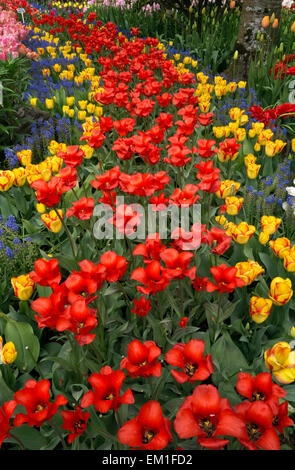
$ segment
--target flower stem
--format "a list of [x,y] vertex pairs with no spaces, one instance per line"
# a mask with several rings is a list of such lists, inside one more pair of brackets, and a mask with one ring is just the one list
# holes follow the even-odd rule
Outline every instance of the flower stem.
[[69,240],[73,255],[76,261],[76,259],[77,255],[74,246],[74,242],[73,240],[70,232],[62,217],[60,215],[58,211],[58,210],[55,209],[55,211],[63,226],[67,234]]
[[180,300],[180,306],[181,316],[183,319],[184,315],[184,301],[183,290],[183,286],[180,278],[178,281],[179,286]]
[[57,434],[61,441],[63,449],[66,450],[67,450],[67,447],[63,437],[58,428],[53,424],[51,419],[50,418],[49,422],[51,426]]
[[21,449],[22,450],[26,450],[26,449],[22,441],[16,436],[10,432],[9,434],[11,438],[13,438],[19,445]]

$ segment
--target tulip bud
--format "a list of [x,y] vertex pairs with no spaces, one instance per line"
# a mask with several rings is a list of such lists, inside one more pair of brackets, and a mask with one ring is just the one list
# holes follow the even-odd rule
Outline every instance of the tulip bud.
[[7,342],[4,346],[2,351],[1,354],[1,359],[3,363],[3,364],[8,365],[12,363],[16,360],[17,354],[17,350],[16,352],[15,346],[13,342]]
[[236,50],[234,54],[233,59],[236,60],[238,59],[238,50]]
[[294,21],[291,26],[291,32],[294,33],[295,33],[295,21]]
[[269,234],[264,232],[261,232],[259,236],[259,241],[262,245],[266,245],[264,244],[268,243],[269,239]]
[[40,203],[38,203],[37,205],[36,203],[36,208],[38,212],[42,214],[45,213],[46,209],[46,206],[44,204]]
[[230,9],[234,9],[235,7],[235,0],[231,0],[230,3]]
[[277,29],[278,27],[278,20],[276,17],[272,25],[272,27],[273,29]]
[[274,24],[273,23],[275,19],[275,15],[273,12],[270,18],[270,24]]
[[8,342],[3,346],[3,340],[1,336],[0,337],[0,365],[1,363],[7,365],[8,365],[14,362],[17,356],[17,354],[14,343],[12,342]]
[[290,335],[294,338],[295,338],[295,326],[293,326],[290,331]]
[[49,109],[53,109],[54,105],[54,101],[51,99],[46,99],[45,102],[46,108]]
[[269,16],[266,16],[262,19],[261,26],[265,29],[269,26],[270,22]]

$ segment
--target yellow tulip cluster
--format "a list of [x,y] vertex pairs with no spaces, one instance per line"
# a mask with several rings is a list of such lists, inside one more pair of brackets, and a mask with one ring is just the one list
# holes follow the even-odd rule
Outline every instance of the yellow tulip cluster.
[[51,3],[53,7],[58,8],[67,8],[72,7],[76,9],[82,9],[87,8],[88,4],[87,6],[88,2],[85,0],[80,0],[78,1],[70,1],[66,2],[58,1],[52,1]]

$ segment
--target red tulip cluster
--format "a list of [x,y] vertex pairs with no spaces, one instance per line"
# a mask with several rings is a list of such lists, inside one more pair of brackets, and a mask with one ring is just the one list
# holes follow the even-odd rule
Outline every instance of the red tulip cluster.
[[80,345],[88,344],[94,340],[95,336],[93,332],[97,325],[97,310],[88,306],[97,298],[94,294],[100,289],[105,281],[110,283],[119,281],[125,274],[127,267],[127,262],[125,258],[117,255],[116,253],[109,251],[102,255],[98,264],[85,260],[79,263],[80,271],[73,271],[64,282],[61,283],[61,276],[58,265],[58,261],[54,259],[46,260],[40,259],[35,262],[35,271],[31,272],[30,276],[37,284],[50,287],[53,290],[49,297],[40,297],[31,303],[32,310],[36,312],[35,318],[38,323],[39,328],[45,327],[59,331],[68,331],[72,332]]

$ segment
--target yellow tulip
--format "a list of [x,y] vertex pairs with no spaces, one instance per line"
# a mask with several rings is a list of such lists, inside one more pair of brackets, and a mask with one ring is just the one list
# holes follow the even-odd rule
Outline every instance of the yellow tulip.
[[244,141],[244,140],[246,136],[246,130],[243,128],[238,128],[235,132],[235,136],[238,141],[240,142]]
[[264,354],[264,358],[267,369],[271,371],[274,376],[280,383],[287,384],[294,382],[295,378],[295,352],[291,350],[291,346],[286,342],[281,341],[277,343],[271,348],[266,350]]
[[273,216],[262,216],[261,219],[261,227],[264,233],[266,233],[270,235],[274,234],[278,228],[281,222],[281,219]]
[[272,306],[272,302],[270,299],[266,299],[261,297],[253,296],[250,300],[250,315],[252,319],[255,323],[259,324],[265,321],[268,317],[270,313]]
[[220,189],[216,192],[217,197],[222,198],[222,199],[230,196],[234,196],[236,194],[240,187],[240,183],[236,182],[232,180],[222,180],[221,183]]
[[244,200],[244,198],[239,198],[234,196],[230,196],[225,198],[226,211],[227,213],[228,214],[233,216],[238,214],[240,210]]
[[258,165],[254,163],[249,163],[247,166],[247,175],[249,179],[256,179],[258,175],[259,171],[261,167],[261,165]]
[[268,157],[274,157],[272,156],[276,155],[276,146],[274,142],[272,141],[268,141],[265,145],[265,152]]
[[242,222],[238,225],[234,225],[234,226],[231,231],[231,235],[234,240],[238,243],[240,244],[244,244],[248,242],[251,237],[252,237],[256,230],[256,229],[253,225],[249,225],[245,222]]
[[26,175],[27,177],[26,170],[26,169],[22,167],[19,167],[12,170],[12,171],[14,175],[14,182],[13,184],[18,187],[20,187],[24,185],[26,181]]
[[50,110],[51,108],[52,110],[54,106],[54,102],[53,99],[46,99],[45,102],[46,108]]
[[224,227],[228,224],[228,220],[224,217],[226,216],[221,215],[220,216],[216,216],[215,219],[218,224]]
[[258,263],[254,261],[249,260],[246,262],[240,262],[235,265],[235,266],[237,270],[236,276],[240,278],[244,281],[246,286],[251,284],[256,278],[256,277],[264,272],[264,269]]
[[259,243],[263,245],[265,245],[269,242],[269,238],[270,238],[268,233],[262,231],[259,236]]
[[0,191],[6,191],[10,189],[13,185],[15,181],[15,176],[12,170],[0,170]]
[[17,356],[17,354],[14,343],[12,342],[7,342],[3,347],[3,340],[1,336],[0,337],[0,355],[2,364],[8,365],[14,362]]
[[[63,225],[62,222],[56,213],[55,210],[51,210],[49,213],[45,213],[41,215],[41,219],[49,230],[54,233],[59,233],[61,230]],[[57,209],[58,212],[62,220],[64,217],[63,213],[61,209]]]
[[68,106],[73,106],[75,101],[75,97],[71,96],[72,97],[67,97],[66,100]]
[[29,149],[25,149],[17,153],[17,156],[21,164],[26,167],[27,165],[31,164],[32,160],[32,151]]
[[87,115],[86,111],[82,110],[80,111],[78,111],[78,119],[83,121],[85,120]]
[[17,277],[12,277],[11,279],[11,283],[13,287],[15,296],[19,298],[21,300],[28,300],[31,296],[34,290],[35,284],[33,280],[31,279],[29,274],[24,274],[26,275],[21,275]]
[[284,254],[283,258],[284,264],[284,268],[289,272],[295,272],[295,246],[294,246],[290,249]]
[[275,240],[270,240],[269,244],[274,254],[278,257],[282,259],[284,258],[284,257],[289,251],[291,247],[291,243],[289,239],[285,237],[282,237]]
[[270,286],[269,297],[273,302],[274,304],[278,306],[282,306],[289,302],[293,295],[292,284],[291,280],[289,278],[285,279],[284,279],[280,277],[275,277],[272,281]]

